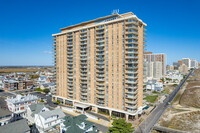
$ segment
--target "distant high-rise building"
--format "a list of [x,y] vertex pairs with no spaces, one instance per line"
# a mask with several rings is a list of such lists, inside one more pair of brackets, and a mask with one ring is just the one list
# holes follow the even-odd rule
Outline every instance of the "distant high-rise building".
[[187,69],[194,68],[198,68],[198,63],[195,59],[183,58],[182,60],[182,64],[184,64],[189,68]]
[[183,64],[181,66],[180,64],[179,71],[179,72],[183,74],[187,74],[189,69],[188,69],[187,65]]
[[178,60],[178,62],[181,66],[182,64],[182,60]]
[[120,14],[115,14],[74,25],[61,29],[61,33],[54,34],[55,64],[56,83],[57,95],[54,99],[58,98],[61,102],[73,105],[77,108],[90,107],[95,109],[93,110],[100,110],[104,111],[107,110],[119,113],[128,114],[131,118],[136,110],[143,106],[143,53],[144,33],[146,24],[141,21],[138,17],[131,12],[130,13]]
[[195,59],[191,59],[191,66],[190,64],[191,68],[198,68],[198,63]]
[[154,54],[151,52],[146,52],[144,55],[144,77],[150,77],[159,78],[165,76],[166,72],[166,55],[164,54]]
[[188,58],[183,58],[182,60],[182,64],[184,64],[189,68],[191,68],[191,60]]
[[[167,65],[167,69],[168,71],[172,71],[176,69],[174,68],[177,66],[171,65]],[[177,68],[178,70],[178,67]]]

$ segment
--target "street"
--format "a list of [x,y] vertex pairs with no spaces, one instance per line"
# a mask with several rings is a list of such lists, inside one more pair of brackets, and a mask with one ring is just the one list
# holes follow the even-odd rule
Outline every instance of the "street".
[[160,118],[164,112],[168,107],[171,102],[172,102],[176,95],[179,91],[185,82],[192,73],[193,71],[192,69],[189,74],[187,76],[174,90],[163,102],[164,103],[161,103],[157,106],[156,107],[146,119],[136,128],[135,133],[147,133],[152,132],[150,131],[154,128],[153,127],[157,122]]

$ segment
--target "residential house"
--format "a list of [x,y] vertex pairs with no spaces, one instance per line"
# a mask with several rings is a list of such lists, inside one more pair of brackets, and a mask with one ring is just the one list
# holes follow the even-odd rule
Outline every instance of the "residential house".
[[61,109],[56,109],[54,110],[41,112],[37,114],[35,114],[35,119],[34,119],[36,126],[40,133],[44,133],[45,132],[54,130],[55,125],[56,126],[59,126],[64,120],[65,115],[62,111]]
[[37,103],[37,101],[38,97],[33,95],[27,94],[29,95],[24,96],[20,95],[18,95],[15,97],[8,98],[5,100],[7,103],[8,109],[12,112],[14,113],[14,117],[17,118],[21,118],[21,117],[25,118],[26,116],[26,110],[30,104],[31,105],[33,103]]
[[33,122],[34,124],[35,114],[38,114],[45,111],[49,111],[49,110],[46,105],[45,105],[42,103],[37,103],[39,104],[33,103],[30,105],[29,105],[26,111],[27,113],[26,119],[28,119],[28,122],[32,124]]
[[17,81],[13,79],[6,80],[8,79],[4,80],[4,90],[10,91],[13,90],[18,90],[18,81]]
[[96,128],[98,127],[95,127],[94,123],[87,120],[86,121],[87,117],[88,116],[86,116],[82,114],[82,115],[77,116],[73,117],[66,116],[64,120],[66,120],[61,124],[60,125],[60,133],[97,133],[100,131]]
[[27,120],[25,119],[20,119],[22,120],[18,120],[7,124],[2,126],[0,126],[0,133],[30,133],[30,128],[27,123]]
[[13,113],[11,111],[1,108],[0,109],[0,126],[2,126],[8,124],[10,121],[11,123],[12,116],[13,118]]
[[47,77],[43,75],[39,77],[37,83],[41,85],[42,84],[48,83],[47,78]]
[[3,89],[4,87],[4,77],[2,76],[0,76],[0,89]]
[[146,85],[146,90],[155,91],[162,91],[163,89],[163,83],[161,82],[159,82],[155,80],[149,80]]

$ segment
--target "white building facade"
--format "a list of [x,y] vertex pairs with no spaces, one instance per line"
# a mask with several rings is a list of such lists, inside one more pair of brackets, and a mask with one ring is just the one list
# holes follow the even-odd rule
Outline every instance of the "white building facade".
[[37,114],[35,114],[34,122],[35,121],[36,126],[40,133],[43,133],[48,131],[52,131],[54,126],[58,125],[59,127],[61,123],[65,121],[64,120],[65,115],[62,111],[61,109],[54,109],[56,110],[48,111],[41,112]]
[[33,103],[37,103],[37,101],[38,97],[33,95],[27,94],[29,95],[24,96],[20,95],[18,95],[14,98],[15,97],[8,98],[5,100],[7,103],[8,109],[15,114],[15,117],[21,117],[26,118],[26,110],[30,104],[31,105]]

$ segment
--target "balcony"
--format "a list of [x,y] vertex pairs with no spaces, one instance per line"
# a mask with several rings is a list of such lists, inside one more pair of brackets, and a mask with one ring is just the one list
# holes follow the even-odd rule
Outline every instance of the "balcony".
[[98,69],[103,69],[105,67],[101,65],[102,66],[98,65],[95,67]]
[[126,70],[125,73],[128,74],[138,74],[138,71],[128,70]]
[[138,90],[134,91],[126,91],[127,94],[131,94],[136,95],[138,92]]
[[138,30],[138,27],[134,25],[129,24],[125,29],[131,29]]
[[98,56],[103,56],[104,54],[104,52],[99,52],[95,54]]
[[102,49],[96,49],[96,52],[103,52],[104,50],[104,48],[100,48]]
[[98,98],[97,103],[98,101],[98,105],[103,106],[104,106],[104,100],[99,100]]
[[138,45],[138,41],[136,41],[132,39],[131,40],[133,41],[125,41],[125,44],[128,45],[135,44],[136,47]]
[[127,99],[131,99],[136,100],[137,98],[137,96],[133,96],[127,95],[126,96]]
[[83,57],[87,57],[87,54],[82,54],[79,56]]
[[68,37],[72,36],[73,34],[72,33],[68,33],[67,36]]
[[87,64],[87,62],[80,62],[81,65]]
[[130,100],[126,99],[125,102],[131,104],[135,104],[133,105],[137,104],[138,101],[136,100]]
[[98,26],[97,28],[96,26],[96,31],[103,30],[104,28],[104,26]]
[[[87,91],[87,85],[80,85],[81,89],[82,87],[81,91]],[[83,90],[83,88],[84,88],[84,89]]]
[[106,93],[103,91],[97,91],[96,93],[100,95],[104,95]]
[[125,54],[138,54],[138,51],[130,50],[129,51],[125,51]]
[[66,73],[70,76],[74,75],[73,74],[73,72],[66,71],[68,72]]
[[87,76],[87,73],[82,73],[79,75],[83,76]]
[[104,34],[104,31],[100,32],[96,32],[96,35],[100,35]]
[[79,79],[87,81],[87,77],[82,77]]
[[87,41],[80,41],[81,45],[86,45],[87,43]]
[[87,53],[87,47],[80,47],[81,52],[82,51],[86,51]]
[[104,48],[104,44],[100,44],[98,45],[97,43],[96,48],[100,48],[98,49],[103,48]]
[[82,69],[79,71],[83,72],[87,72],[87,69]]
[[87,50],[81,50],[80,52],[81,54],[86,53],[87,53]]
[[134,80],[139,78],[137,77],[139,76],[127,76],[126,79],[134,79]]
[[68,55],[73,54],[73,51],[67,51],[67,53]]
[[69,44],[67,44],[67,48],[72,47],[73,47],[73,44],[71,43]]
[[81,65],[81,68],[87,68],[87,65]]
[[139,82],[137,80],[135,81],[126,80],[125,83],[128,84],[137,84]]
[[[130,109],[135,110],[137,109],[137,106],[135,105],[136,106],[132,105],[125,105],[125,107]],[[128,111],[128,110],[127,109],[127,111]]]
[[81,95],[83,96],[87,96],[87,92],[85,93],[82,92]]
[[81,96],[81,99],[85,101],[87,101],[87,96]]
[[138,66],[136,65],[137,66],[133,65],[126,65],[125,68],[128,69],[138,69]]
[[81,34],[87,33],[87,29],[83,30],[81,30],[80,33]]
[[104,63],[104,61],[99,61],[97,62],[96,63],[96,64],[101,65],[105,64]]
[[97,78],[96,81],[100,82],[104,82],[106,80],[103,78]]
[[99,74],[104,74],[104,69],[103,71],[101,70],[100,70],[95,71]]
[[83,37],[79,40],[82,41],[87,41],[87,37]]
[[97,75],[96,76],[96,77],[100,77],[103,78],[104,76],[104,74],[99,74]]
[[137,20],[128,20],[125,24],[125,25],[129,25],[132,24],[138,26],[138,24]]
[[102,40],[97,40],[97,43],[104,43],[105,40],[104,39]]
[[105,97],[104,95],[98,95],[95,97],[102,99],[106,98]]
[[138,59],[138,56],[134,56],[133,54],[133,56],[129,55],[124,57],[127,59]]
[[134,49],[138,50],[138,46],[126,46],[125,49]]
[[73,37],[68,37],[66,40],[68,41],[69,40],[73,40]]
[[132,60],[134,61],[125,61],[126,64],[138,64],[138,61],[136,60]]
[[125,34],[127,35],[131,34],[138,35],[138,32],[136,31],[126,31]]
[[101,35],[102,36],[97,36],[96,39],[100,39],[104,38],[104,34],[103,36]]
[[67,67],[68,68],[73,68],[73,65],[68,64]]
[[138,85],[125,85],[126,92],[127,91],[137,91],[138,89]]
[[67,69],[68,72],[73,72],[73,69]]
[[98,87],[95,89],[102,91],[104,91],[104,88],[102,87]]
[[85,61],[87,61],[87,56],[86,58],[82,57],[81,56],[80,60]]
[[70,93],[73,93],[73,90],[71,89],[67,91]]

